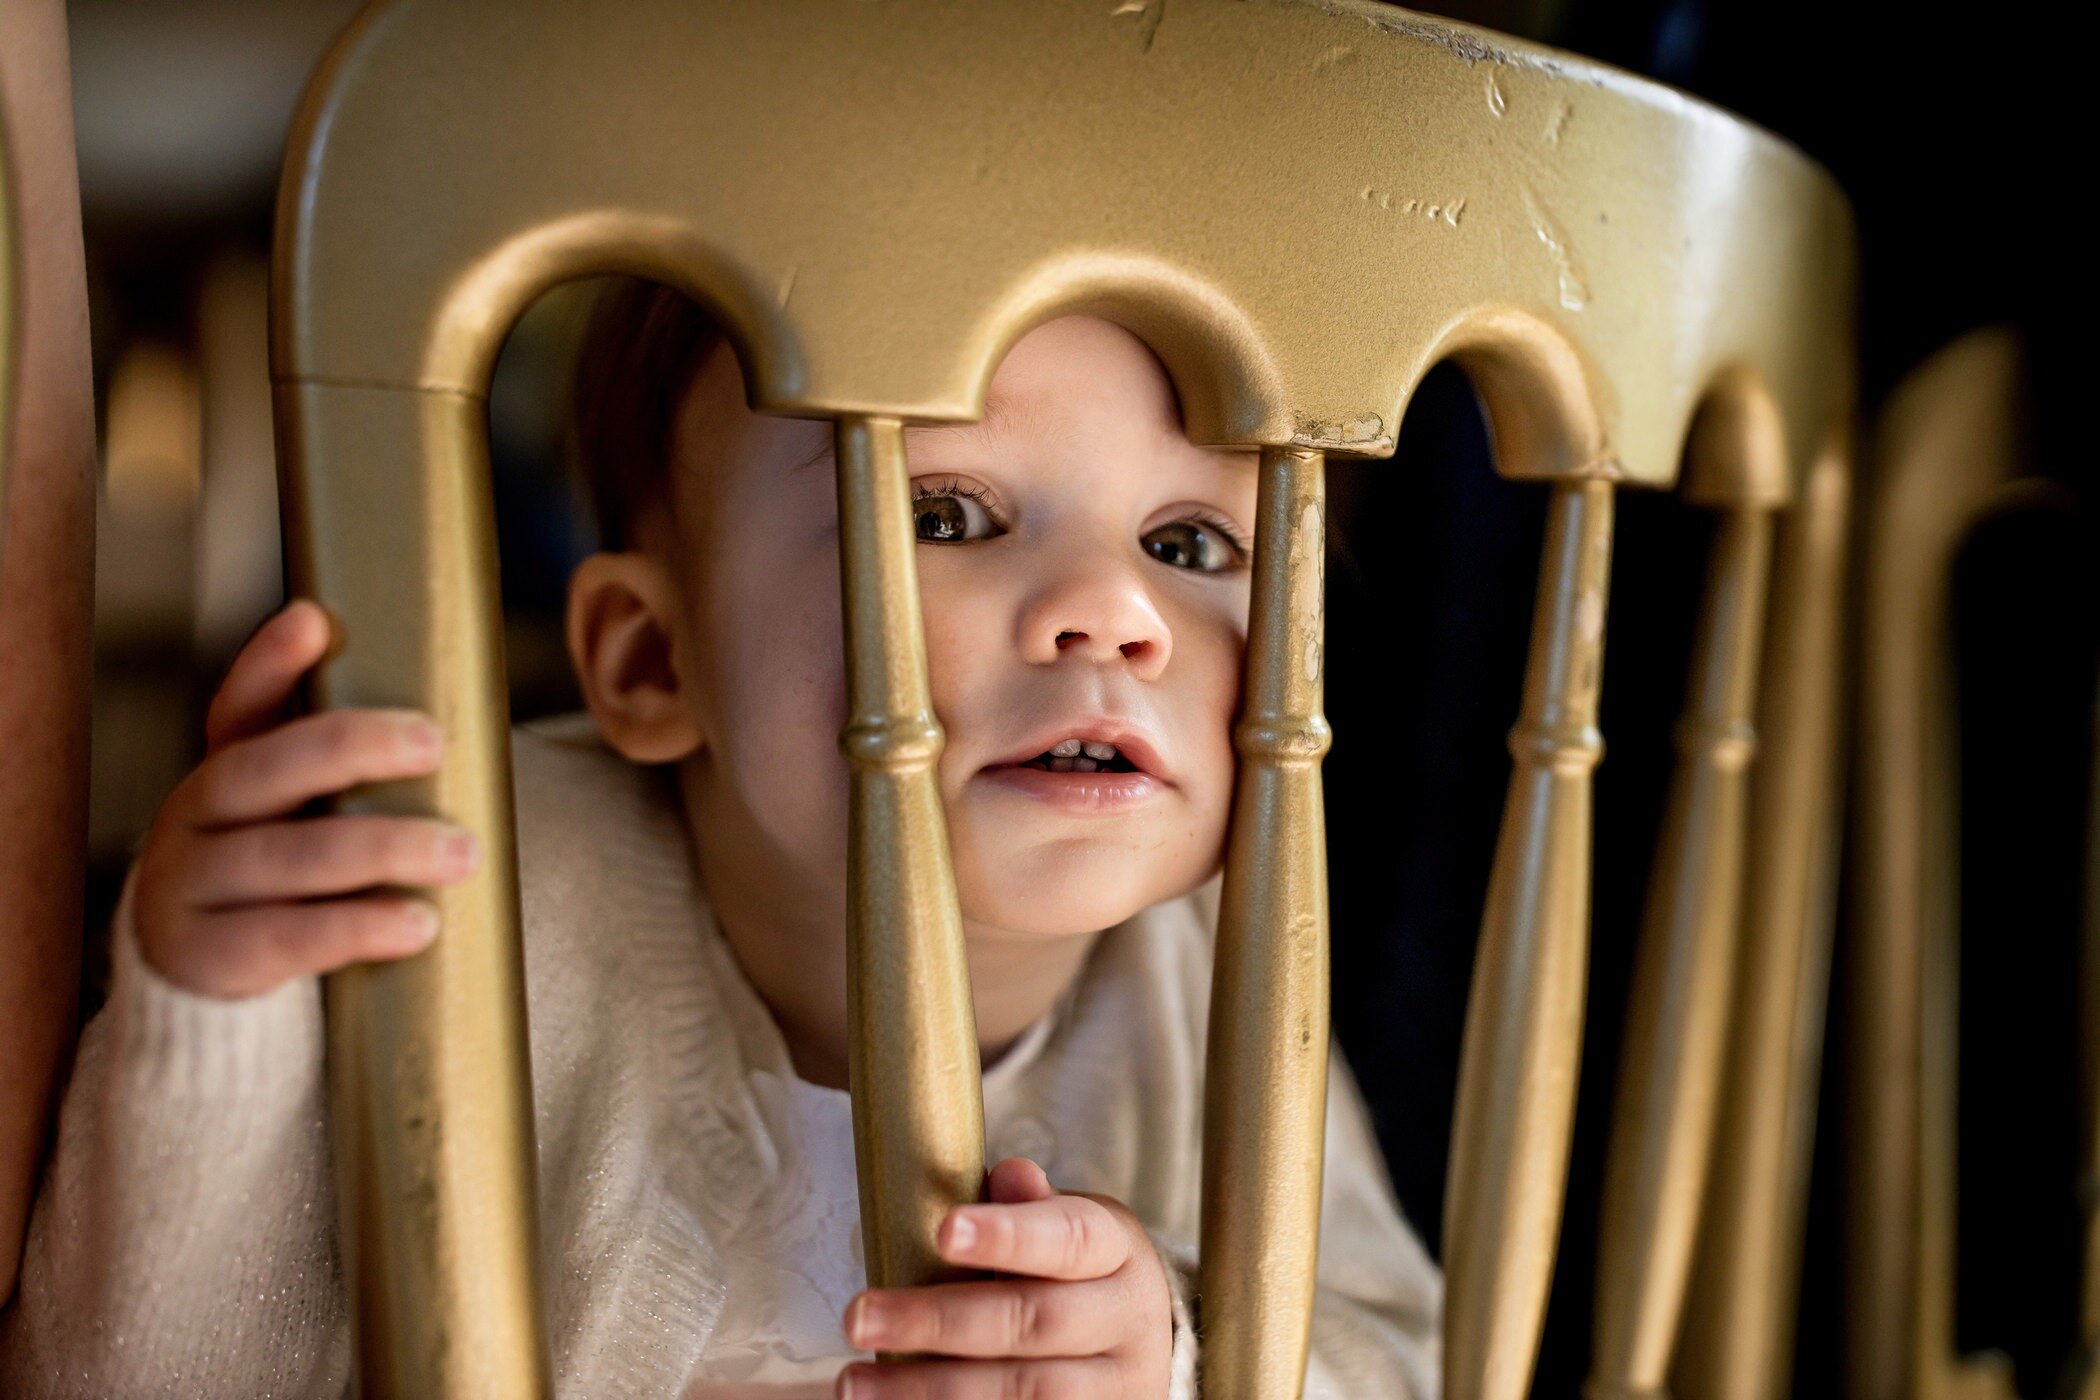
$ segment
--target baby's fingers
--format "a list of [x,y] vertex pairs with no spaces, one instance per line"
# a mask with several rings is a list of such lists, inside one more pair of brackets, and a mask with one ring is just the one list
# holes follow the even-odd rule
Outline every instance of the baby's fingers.
[[189,821],[201,827],[228,826],[290,815],[309,802],[361,784],[420,777],[437,769],[442,747],[441,733],[427,717],[409,710],[343,709],[308,716],[231,744],[212,755],[186,779],[179,794],[187,801]]
[[961,1361],[957,1360],[855,1364],[841,1372],[837,1393],[841,1400],[983,1400],[987,1397],[1014,1397],[1018,1400],[1094,1400],[1121,1393],[1119,1368],[1111,1359],[1097,1356],[1046,1360]]
[[209,707],[205,726],[208,746],[212,751],[259,731],[278,719],[305,673],[326,653],[332,629],[327,614],[312,600],[300,599],[292,601],[263,624],[237,654]]
[[844,1317],[847,1341],[864,1350],[982,1358],[1086,1356],[1113,1350],[1127,1340],[1131,1310],[1127,1292],[1115,1280],[1083,1281],[995,1280],[864,1291],[851,1302]]
[[1098,1279],[1113,1273],[1132,1257],[1133,1243],[1130,1228],[1103,1204],[1083,1195],[1059,1195],[1027,1203],[970,1205],[951,1209],[937,1230],[936,1244],[943,1259],[958,1265],[1060,1280]]
[[436,909],[424,900],[404,895],[370,895],[317,902],[255,905],[206,913],[185,952],[186,965],[174,980],[194,991],[224,999],[258,995],[296,977],[332,972],[355,963],[392,960],[423,951],[436,936],[438,921]]
[[270,822],[213,832],[198,838],[189,901],[198,906],[226,906],[347,894],[377,886],[444,886],[463,880],[478,864],[478,846],[471,833],[449,823],[425,818],[348,815]]

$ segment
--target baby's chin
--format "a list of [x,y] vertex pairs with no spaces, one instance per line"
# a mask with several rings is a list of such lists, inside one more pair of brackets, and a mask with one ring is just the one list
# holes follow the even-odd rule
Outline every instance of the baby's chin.
[[961,910],[974,938],[999,942],[1048,941],[1098,932],[1121,924],[1147,907],[1185,895],[1205,881],[1214,866],[1191,854],[1178,859],[1161,849],[1139,852],[1123,847],[1058,849],[1014,853],[984,863],[958,858],[957,885]]

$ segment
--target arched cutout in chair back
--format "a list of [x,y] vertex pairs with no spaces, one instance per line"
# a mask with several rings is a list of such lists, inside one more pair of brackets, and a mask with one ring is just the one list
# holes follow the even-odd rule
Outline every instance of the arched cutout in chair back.
[[1616,477],[1621,470],[1612,455],[1599,403],[1609,400],[1609,389],[1593,382],[1582,356],[1556,327],[1524,314],[1483,308],[1463,317],[1437,348],[1431,364],[1450,358],[1460,366],[1473,386],[1489,426],[1495,469],[1507,478],[1549,480],[1595,475]]
[[[1718,366],[1743,364],[1773,389],[1795,463],[1845,415],[1850,220],[1833,182],[1790,148],[1722,113],[1603,66],[1360,0],[1187,0],[1142,26],[1087,0],[991,7],[955,0],[497,4],[497,0],[391,0],[364,11],[323,63],[294,126],[279,208],[273,348],[295,573],[341,620],[345,645],[319,678],[321,702],[427,708],[453,738],[438,776],[359,799],[395,810],[437,810],[488,835],[485,872],[439,899],[449,932],[428,955],[332,981],[331,1049],[364,1377],[374,1387],[545,1389],[534,1295],[530,1147],[502,678],[481,397],[500,336],[538,290],[590,271],[636,272],[695,292],[733,328],[761,411],[838,419],[854,717],[842,741],[856,778],[855,954],[872,979],[862,1030],[891,1049],[917,1024],[897,1140],[860,1145],[870,1241],[909,1243],[973,1170],[968,1004],[941,813],[926,776],[942,742],[927,700],[903,488],[902,423],[975,418],[1000,353],[1052,310],[1101,309],[1148,339],[1176,379],[1192,439],[1264,452],[1240,809],[1213,1004],[1254,1008],[1211,1069],[1210,1100],[1257,1116],[1210,1138],[1214,1216],[1262,1225],[1290,1262],[1274,1268],[1252,1238],[1210,1260],[1204,1359],[1207,1395],[1287,1394],[1303,1369],[1310,1305],[1324,1057],[1296,1052],[1325,1042],[1325,879],[1318,803],[1323,454],[1387,451],[1409,390],[1440,355],[1467,358],[1492,399],[1509,466],[1553,480],[1555,497],[1505,851],[1488,917],[1506,946],[1474,1004],[1533,1026],[1531,1067],[1564,1076],[1580,1027],[1546,1008],[1520,952],[1538,931],[1579,952],[1587,909],[1588,809],[1614,483],[1670,485],[1684,426]],[[1522,1391],[1556,1227],[1566,1125],[1550,1103],[1457,1237],[1494,1240],[1454,1269],[1447,1388],[1456,1398]],[[1504,1142],[1518,1087],[1502,1062],[1460,1138]]]

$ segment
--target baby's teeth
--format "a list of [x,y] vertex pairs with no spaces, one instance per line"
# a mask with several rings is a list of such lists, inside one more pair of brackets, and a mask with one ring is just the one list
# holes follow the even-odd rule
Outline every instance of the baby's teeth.
[[1086,755],[1099,761],[1106,761],[1115,757],[1117,751],[1115,745],[1104,743],[1088,742],[1082,744]]
[[1050,771],[1057,772],[1068,772],[1073,770],[1077,761],[1074,757],[1063,756],[1054,756],[1050,763]]
[[1082,751],[1082,741],[1074,738],[1061,741],[1051,747],[1049,751],[1052,756],[1062,758],[1071,758],[1079,756]]

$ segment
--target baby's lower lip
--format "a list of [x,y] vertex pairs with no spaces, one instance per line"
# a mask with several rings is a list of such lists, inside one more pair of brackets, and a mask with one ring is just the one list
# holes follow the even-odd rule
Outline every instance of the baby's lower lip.
[[1068,812],[1083,815],[1112,815],[1130,811],[1158,798],[1167,787],[1159,778],[1144,772],[1079,771],[1057,772],[1021,765],[998,765],[982,770],[981,776],[1008,790]]

